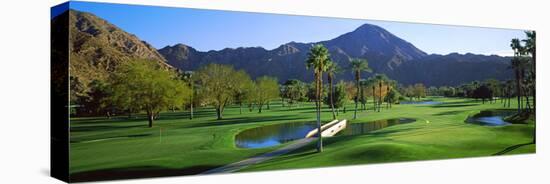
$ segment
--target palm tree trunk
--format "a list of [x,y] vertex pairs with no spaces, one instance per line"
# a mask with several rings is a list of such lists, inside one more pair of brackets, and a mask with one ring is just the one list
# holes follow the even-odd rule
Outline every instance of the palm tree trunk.
[[381,91],[382,87],[382,83],[380,81],[379,86],[379,93],[378,108],[378,112],[380,112],[382,100],[382,89]]
[[355,101],[355,107],[353,119],[356,119],[357,117],[357,113],[358,105],[360,88],[359,83],[359,75],[357,70],[356,72],[356,87],[357,89]]
[[333,81],[332,77],[329,76],[329,82],[330,94],[329,98],[330,96],[330,102],[332,111],[333,119],[336,119],[336,115],[334,106],[333,95]]
[[520,80],[520,76],[519,71],[517,68],[515,72],[516,78],[516,93],[518,105],[517,113],[519,114],[521,111],[521,99]]
[[321,72],[318,72],[317,78],[316,95],[317,114],[317,123],[318,133],[317,131],[318,139],[317,151],[322,153],[323,149],[321,131],[321,122],[320,117],[321,105],[320,101],[321,89],[321,79],[322,75]]
[[373,109],[376,113],[376,87],[373,87],[376,85],[373,85],[372,88],[372,104],[374,104],[374,109]]

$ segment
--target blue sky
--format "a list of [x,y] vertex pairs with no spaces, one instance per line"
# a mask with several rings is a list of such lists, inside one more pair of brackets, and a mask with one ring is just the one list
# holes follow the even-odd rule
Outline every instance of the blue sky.
[[300,42],[315,42],[331,39],[348,32],[352,31],[364,23],[374,24],[382,27],[401,38],[410,42],[420,49],[430,54],[447,54],[452,52],[486,54],[511,55],[509,44],[512,38],[525,38],[523,30],[500,29],[454,26],[434,25],[365,20],[283,15],[194,9],[100,3],[80,2],[73,1],[69,6],[73,9],[92,13],[133,34],[157,48],[182,43],[193,47],[200,51],[219,50],[224,48],[249,47],[261,46],[267,49],[273,49],[282,44],[293,41]]

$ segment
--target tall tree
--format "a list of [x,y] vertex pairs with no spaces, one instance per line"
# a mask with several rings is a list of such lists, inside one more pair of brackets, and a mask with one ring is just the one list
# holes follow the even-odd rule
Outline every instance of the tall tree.
[[159,112],[169,107],[183,105],[184,100],[190,91],[184,83],[178,79],[176,73],[160,65],[156,62],[145,60],[137,60],[121,66],[113,73],[112,96],[114,102],[124,109],[133,109],[146,111],[149,123],[148,126],[152,128],[155,117],[158,117]]
[[526,31],[525,34],[526,32],[527,39],[522,40],[525,44],[524,49],[531,57],[531,65],[532,67],[530,76],[533,83],[532,85],[532,89],[533,105],[533,109],[537,108],[536,107],[536,57],[536,32],[534,31]]
[[378,74],[374,76],[374,80],[376,81],[378,88],[379,93],[378,94],[377,111],[380,112],[382,101],[384,95],[382,89],[383,91],[383,86],[386,81],[388,81],[388,79],[385,75],[381,74]]
[[330,94],[328,95],[330,100],[330,104],[332,111],[333,119],[336,119],[335,107],[334,102],[334,89],[333,82],[335,75],[341,71],[340,67],[334,62],[328,62],[330,63],[327,69],[327,79],[329,83],[329,92]]
[[350,60],[350,67],[352,71],[354,74],[356,85],[357,92],[355,100],[355,108],[353,120],[357,118],[357,113],[358,103],[360,92],[360,84],[359,82],[361,78],[361,72],[366,71],[366,72],[370,72],[373,71],[369,68],[368,63],[369,62],[365,59],[364,59],[355,58]]
[[196,71],[197,81],[201,86],[201,88],[199,92],[203,94],[206,100],[209,104],[213,105],[216,111],[217,119],[219,120],[223,119],[223,112],[226,105],[229,104],[234,97],[235,87],[237,86],[238,80],[235,79],[235,76],[239,74],[232,67],[228,65],[216,64],[212,63],[202,67]]
[[510,45],[514,52],[514,58],[512,58],[511,62],[511,66],[514,70],[516,83],[516,89],[517,101],[518,109],[517,107],[518,114],[521,113],[521,71],[523,66],[523,62],[522,61],[521,56],[523,52],[523,48],[520,42],[518,38],[512,40]]
[[329,53],[327,48],[321,44],[318,44],[313,46],[308,54],[308,57],[306,61],[306,67],[309,69],[313,69],[314,73],[316,92],[316,101],[317,121],[317,125],[318,133],[317,131],[318,141],[317,148],[318,152],[322,152],[322,145],[321,126],[320,117],[321,105],[320,100],[322,89],[322,76],[324,71],[326,71],[331,62]]

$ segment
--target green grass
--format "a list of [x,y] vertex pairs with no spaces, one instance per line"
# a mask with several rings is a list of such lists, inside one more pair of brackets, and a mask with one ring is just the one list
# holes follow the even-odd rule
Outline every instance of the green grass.
[[[71,135],[70,170],[76,180],[112,179],[136,177],[138,175],[143,177],[194,174],[276,149],[282,146],[258,149],[243,149],[234,147],[234,138],[237,133],[249,128],[279,123],[315,121],[314,104],[306,104],[291,109],[275,104],[268,110],[264,110],[261,114],[243,109],[243,114],[239,115],[239,109],[233,105],[224,112],[224,120],[216,120],[214,110],[207,108],[200,109],[195,114],[195,119],[189,121],[187,112],[163,112],[152,128],[146,128],[147,123],[144,117],[129,119],[122,117],[109,120],[105,118],[71,118]],[[469,99],[441,98],[431,97],[435,100],[446,102],[439,105],[394,105],[391,110],[382,109],[383,112],[359,111],[358,120],[351,120],[353,116],[353,104],[348,104],[348,113],[340,113],[339,119],[348,119],[352,123],[365,122],[374,120],[396,118],[416,118],[417,122],[389,127],[364,135],[325,138],[325,148],[323,153],[317,154],[313,144],[274,159],[244,169],[244,171],[345,165],[418,160],[487,156],[502,152],[512,146],[530,142],[532,138],[532,120],[526,120],[527,124],[516,124],[499,127],[491,127],[463,123],[467,117],[487,109],[502,109],[502,104],[498,102],[493,104],[477,102]],[[535,153],[535,145],[531,144],[507,151],[503,154]],[[331,117],[330,109],[325,108],[322,116],[323,122],[328,122]],[[159,135],[162,127],[162,141]]]

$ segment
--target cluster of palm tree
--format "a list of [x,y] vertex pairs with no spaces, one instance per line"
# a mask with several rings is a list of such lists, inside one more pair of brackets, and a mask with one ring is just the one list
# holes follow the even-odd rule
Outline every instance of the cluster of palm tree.
[[[517,111],[519,116],[523,112],[527,112],[527,114],[536,114],[536,68],[536,31],[525,31],[527,39],[522,40],[516,39],[512,39],[510,45],[514,51],[514,56],[511,62],[511,67],[514,71],[516,83],[516,91],[518,103]],[[536,143],[536,120],[534,130],[533,143]],[[533,100],[532,108],[529,102],[529,96],[532,96]],[[523,104],[522,95],[525,97],[526,101],[525,107]]]
[[[315,98],[317,122],[317,133],[318,141],[317,148],[318,152],[322,152],[323,146],[322,147],[321,124],[320,120],[321,102],[321,97],[323,90],[323,86],[322,77],[324,72],[326,72],[329,86],[328,94],[333,117],[333,119],[336,119],[336,114],[334,104],[334,84],[333,84],[336,74],[342,71],[342,69],[336,63],[331,60],[330,55],[327,48],[320,44],[318,44],[313,46],[308,54],[308,57],[306,61],[306,67],[309,69],[313,69],[314,73],[315,85]],[[357,89],[358,92],[360,88],[359,82],[361,78],[360,76],[361,72],[366,71],[371,72],[370,68],[368,67],[368,63],[366,59],[350,59],[350,69],[354,72]],[[355,107],[354,120],[357,116],[357,100],[355,100]],[[358,94],[355,98],[358,99]]]
[[[330,55],[327,48],[320,44],[318,44],[313,46],[308,54],[308,57],[306,61],[306,67],[313,70],[314,75],[315,97],[317,124],[317,133],[318,141],[317,148],[318,152],[322,152],[323,147],[321,133],[321,124],[320,120],[321,106],[321,100],[323,92],[323,73],[326,73],[329,87],[328,92],[328,99],[332,112],[333,119],[336,119],[336,111],[334,99],[334,85],[335,75],[343,71],[339,65],[331,59]],[[365,82],[361,78],[361,72],[372,72],[368,65],[368,61],[366,59],[352,58],[350,60],[349,69],[353,72],[356,90],[354,99],[355,103],[355,107],[353,119],[357,118],[358,103],[362,99],[366,101],[363,88],[365,85],[361,84]],[[376,75],[373,77],[369,78],[369,86],[373,87],[373,101],[376,109],[380,110],[382,102],[385,101],[390,104],[393,100],[389,98],[386,98],[386,95],[382,95],[382,91],[388,92],[392,90],[392,86],[396,86],[396,82],[388,79],[385,75]],[[377,92],[374,90],[378,90],[378,96],[374,94]],[[366,102],[362,102],[364,106]]]
[[[517,96],[517,108],[518,114],[524,111],[529,112],[535,112],[536,104],[535,73],[536,75],[536,35],[535,31],[525,31],[527,39],[521,40],[517,39],[512,39],[510,45],[514,52],[514,56],[511,61],[511,67],[514,71],[516,96]],[[531,96],[533,99],[533,103],[531,106],[529,98]],[[523,98],[526,98],[525,103]]]
[[355,102],[355,106],[353,119],[356,119],[357,117],[358,103],[360,99],[360,97],[362,93],[360,81],[361,79],[361,72],[365,71],[366,72],[372,72],[368,65],[368,61],[365,59],[352,59],[350,62],[350,67],[353,73],[354,73],[354,77],[356,85],[357,92],[356,93]]

